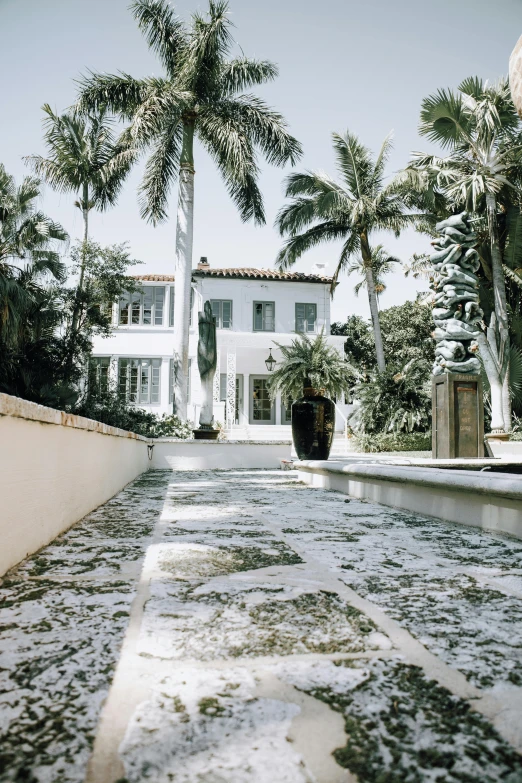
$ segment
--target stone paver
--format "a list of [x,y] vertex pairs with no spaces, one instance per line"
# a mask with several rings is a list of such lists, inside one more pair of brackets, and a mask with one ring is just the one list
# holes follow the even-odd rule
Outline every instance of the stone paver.
[[338,783],[355,780],[382,783],[522,782],[522,542],[434,520],[300,485],[294,474],[272,470],[190,473],[149,472],[5,578],[0,591],[0,781],[42,783],[142,783]]

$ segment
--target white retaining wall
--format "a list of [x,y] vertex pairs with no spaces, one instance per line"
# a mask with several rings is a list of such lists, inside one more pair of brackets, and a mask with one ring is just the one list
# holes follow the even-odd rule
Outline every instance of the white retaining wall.
[[71,415],[4,394],[0,394],[0,575],[26,557],[51,541],[92,510],[105,502],[148,468],[147,439],[88,419]]
[[269,469],[278,469],[282,459],[290,459],[291,449],[291,441],[236,441],[178,440],[165,438],[154,441],[154,446],[151,467],[158,469],[167,469],[179,471],[190,470]]
[[309,485],[336,490],[352,496],[454,522],[512,535],[522,540],[522,475],[483,472],[361,463],[349,464],[332,461],[299,461],[293,464],[299,472],[299,478]]

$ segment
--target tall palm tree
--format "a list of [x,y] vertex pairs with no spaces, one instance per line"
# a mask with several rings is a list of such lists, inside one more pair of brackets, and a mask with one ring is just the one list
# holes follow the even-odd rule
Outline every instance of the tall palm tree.
[[396,235],[415,218],[407,212],[401,191],[395,179],[385,184],[384,171],[391,147],[391,137],[385,138],[376,160],[354,134],[347,131],[344,136],[333,133],[333,144],[341,182],[337,182],[321,171],[290,174],[286,182],[286,195],[292,201],[281,209],[277,217],[277,225],[281,234],[289,235],[275,262],[282,271],[292,266],[303,253],[322,242],[334,240],[344,241],[333,279],[334,286],[341,271],[348,268],[350,260],[359,255],[362,259],[375,340],[377,364],[381,373],[386,368],[379,316],[375,278],[370,239],[372,232],[389,229]]
[[192,266],[194,180],[194,138],[198,140],[212,157],[243,220],[263,224],[265,220],[262,197],[257,184],[258,175],[257,150],[271,163],[279,166],[295,162],[301,154],[301,146],[289,133],[283,117],[254,95],[243,91],[276,78],[277,68],[272,63],[245,58],[228,59],[233,45],[227,1],[209,0],[208,15],[193,14],[190,28],[179,20],[165,0],[138,0],[130,7],[149,46],[159,57],[166,76],[136,79],[129,75],[92,74],[82,81],[78,109],[91,111],[105,105],[123,120],[131,122],[121,139],[130,149],[151,150],[140,191],[141,214],[154,224],[166,219],[170,189],[179,176],[176,242],[174,330],[174,413],[186,419],[190,293]]
[[65,267],[60,259],[59,248],[69,238],[62,226],[44,214],[38,207],[38,201],[41,195],[41,183],[38,178],[30,176],[24,178],[19,186],[0,163],[0,342],[3,346],[15,349],[24,327],[24,318],[27,311],[34,303],[33,281],[47,275],[61,281],[65,278]]
[[494,311],[486,333],[480,333],[479,341],[481,356],[490,382],[492,397],[492,431],[508,431],[511,427],[511,403],[509,389],[509,355],[508,311],[503,261],[499,237],[499,215],[502,204],[522,178],[522,139],[519,119],[511,100],[507,80],[501,80],[497,85],[490,85],[477,78],[471,77],[463,81],[456,92],[443,89],[423,100],[421,112],[420,133],[450,152],[446,157],[417,154],[408,171],[405,183],[430,193],[437,190],[446,197],[450,210],[466,209],[486,216],[489,239],[488,259],[481,254],[483,267],[493,286],[494,300]]
[[[86,249],[89,236],[89,214],[92,209],[103,210],[115,204],[119,191],[133,159],[132,154],[119,146],[112,129],[112,123],[104,107],[99,107],[94,113],[81,117],[74,113],[55,114],[46,103],[42,108],[46,116],[44,120],[45,133],[44,137],[49,157],[34,155],[25,158],[35,172],[59,192],[74,192],[78,197],[74,204],[82,211],[84,226],[83,242]],[[76,335],[85,273],[85,263],[81,263],[80,268],[76,302],[72,318],[71,335]]]
[[[392,271],[395,265],[401,263],[399,258],[392,256],[385,250],[383,245],[379,244],[371,250],[371,264],[374,280],[376,295],[378,300],[379,295],[386,290],[386,285],[383,278]],[[359,275],[361,279],[354,287],[354,291],[357,297],[363,287],[367,287],[366,272],[366,267],[362,256],[358,256],[351,261],[345,270],[348,275],[355,273]]]

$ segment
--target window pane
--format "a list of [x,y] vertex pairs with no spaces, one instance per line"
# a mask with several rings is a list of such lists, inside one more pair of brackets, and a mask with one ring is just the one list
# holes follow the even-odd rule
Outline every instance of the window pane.
[[194,296],[194,290],[195,289],[191,288],[190,299],[190,314],[189,325],[192,325],[193,316]]
[[149,396],[150,378],[150,360],[141,360],[140,365],[140,378],[139,401],[142,403],[148,403],[150,400]]
[[271,414],[272,404],[268,392],[267,383],[266,379],[255,378],[253,384],[253,397],[252,401],[253,411],[253,420],[258,421],[271,421]]
[[160,403],[160,382],[161,364],[161,360],[153,360],[152,365],[151,388],[151,395],[150,399],[151,403]]
[[120,303],[120,312],[119,323],[127,325],[129,322],[129,304],[130,306],[129,298],[128,294],[121,298]]
[[221,329],[221,308],[222,302],[219,300],[211,300],[211,305],[212,313],[216,321],[216,327]]
[[314,332],[316,324],[316,304],[308,304],[306,307],[307,331],[310,332]]
[[296,304],[296,324],[295,328],[296,332],[301,333],[305,331],[305,306],[302,304]]
[[174,324],[174,286],[171,286],[170,288],[169,317],[169,325],[171,328]]
[[264,329],[267,331],[274,331],[274,303],[265,303],[264,308],[265,306],[265,318]]
[[226,401],[227,374],[225,373],[220,373],[220,401]]
[[149,286],[145,288],[143,296],[143,324],[148,325],[152,325],[152,316],[153,294],[153,288]]
[[221,328],[226,329],[230,329],[232,325],[232,301],[222,301],[222,319]]
[[118,369],[118,391],[121,398],[127,398],[128,390],[128,360],[119,360]]
[[140,317],[141,301],[142,297],[140,293],[134,292],[132,295],[132,305],[131,309],[132,311],[131,320],[132,324],[140,324]]
[[138,392],[139,370],[139,360],[130,360],[130,364],[128,370],[128,399],[132,402],[138,402]]
[[165,287],[155,287],[154,290],[154,325],[163,325],[163,312],[165,291]]
[[254,303],[254,330],[263,330],[263,307],[262,303]]

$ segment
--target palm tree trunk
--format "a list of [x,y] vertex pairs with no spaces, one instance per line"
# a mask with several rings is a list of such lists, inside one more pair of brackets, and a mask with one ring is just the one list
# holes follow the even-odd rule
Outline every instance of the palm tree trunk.
[[187,419],[188,356],[189,348],[189,336],[193,238],[194,170],[193,152],[194,120],[188,120],[184,122],[182,151],[180,161],[176,243],[174,311],[174,331],[173,350],[174,372],[173,395],[173,413],[183,420]]
[[361,249],[365,270],[366,281],[370,310],[373,328],[377,363],[378,368],[380,372],[384,372],[386,368],[382,336],[379,317],[378,304],[372,265],[371,258],[371,252],[366,235],[361,235]]
[[[487,214],[491,248],[492,275],[495,309],[495,329],[488,329],[488,340],[497,365],[497,376],[495,383],[500,382],[502,391],[500,396],[500,400],[496,399],[496,405],[500,406],[500,410],[495,412],[494,420],[503,421],[503,428],[506,433],[511,429],[511,404],[509,390],[509,341],[507,303],[504,274],[498,233],[496,200],[494,194],[488,193],[486,197]],[[492,407],[493,405],[493,386],[488,373],[488,377],[492,390]]]
[[81,309],[81,296],[83,289],[85,273],[87,244],[88,240],[88,231],[89,225],[88,221],[89,215],[89,191],[88,184],[84,184],[82,191],[82,211],[84,223],[84,233],[81,257],[80,274],[78,284],[76,291],[71,322],[71,330],[70,334],[67,364],[67,370],[68,374],[72,371],[76,342],[76,337],[78,332]]

